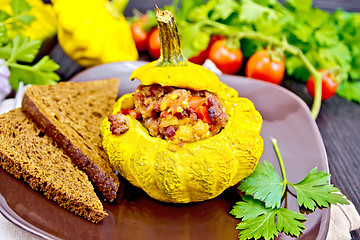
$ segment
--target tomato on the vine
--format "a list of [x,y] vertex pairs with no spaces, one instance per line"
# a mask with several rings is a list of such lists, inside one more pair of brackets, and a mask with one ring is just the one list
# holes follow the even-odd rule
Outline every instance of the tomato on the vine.
[[209,51],[211,47],[216,41],[221,39],[225,39],[225,36],[216,35],[212,35],[211,37],[208,45],[207,48],[199,52],[197,55],[190,58],[189,59],[190,62],[195,63],[200,65],[204,64],[204,63],[208,57],[209,53]]
[[208,45],[208,49],[210,49],[213,44],[217,41],[222,39],[226,39],[226,36],[218,35],[211,35],[210,40]]
[[208,49],[203,49],[205,50],[200,51],[197,55],[190,58],[188,60],[193,63],[201,65],[206,61],[208,54]]
[[[336,82],[331,74],[332,73],[325,73],[322,77],[321,82],[322,80],[322,101],[324,101],[332,97],[336,92],[339,85],[337,81]],[[307,81],[306,85],[309,95],[313,98],[314,98],[315,92],[315,80],[313,76],[310,76]],[[323,73],[327,70],[323,69],[318,71],[321,73]]]
[[148,42],[147,46],[148,52],[152,58],[157,59],[161,56],[160,55],[161,49],[160,51],[161,46],[160,45],[159,30],[158,28],[154,28],[150,33],[148,40]]
[[135,42],[136,47],[139,52],[145,51],[147,48],[148,37],[148,33],[144,30],[142,26],[142,22],[138,21],[131,24],[131,30],[134,42]]
[[256,79],[261,80],[275,84],[280,84],[283,79],[285,71],[285,64],[283,58],[279,61],[272,59],[267,50],[261,50],[261,51],[254,53],[249,59],[246,65],[245,72],[245,76]]
[[240,69],[243,61],[243,56],[242,52],[239,48],[231,49],[228,48],[225,43],[227,39],[221,38],[217,40],[210,46],[208,58],[216,65],[216,67],[224,73],[229,74],[233,74],[237,73]]
[[144,51],[147,49],[147,45],[149,33],[146,31],[144,29],[143,25],[148,19],[147,15],[142,15],[139,20],[132,23],[130,28],[131,28],[132,35],[137,49],[140,52]]

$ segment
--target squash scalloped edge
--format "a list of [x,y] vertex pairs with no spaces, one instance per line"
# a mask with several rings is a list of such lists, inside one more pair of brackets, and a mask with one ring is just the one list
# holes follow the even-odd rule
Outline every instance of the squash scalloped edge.
[[[103,147],[109,156],[110,162],[124,178],[134,185],[142,189],[153,198],[164,202],[181,203],[196,202],[211,199],[219,195],[226,189],[236,184],[253,172],[261,156],[264,148],[263,140],[260,135],[262,124],[262,118],[251,101],[245,98],[238,97],[236,91],[222,83],[221,89],[218,96],[225,106],[225,111],[229,118],[228,122],[223,130],[217,135],[195,142],[186,143],[182,146],[175,145],[166,140],[150,136],[146,128],[137,120],[127,116],[130,121],[129,130],[118,136],[112,135],[109,121],[105,118],[101,125],[101,134],[103,138]],[[132,94],[126,94],[121,97],[114,106],[113,115],[120,111],[124,99],[132,98]]]

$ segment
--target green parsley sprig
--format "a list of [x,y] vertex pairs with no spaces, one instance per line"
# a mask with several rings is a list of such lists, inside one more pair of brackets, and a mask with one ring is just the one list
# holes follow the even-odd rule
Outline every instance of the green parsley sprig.
[[60,66],[47,56],[45,56],[36,63],[33,63],[38,53],[41,46],[41,41],[37,40],[32,40],[23,37],[19,34],[12,39],[8,35],[8,30],[14,31],[22,29],[26,25],[28,25],[35,18],[29,14],[30,7],[26,0],[11,0],[10,5],[12,9],[12,13],[10,13],[0,10],[0,59],[5,59],[4,65],[8,66],[10,70],[9,82],[12,88],[16,90],[18,88],[20,81],[26,84],[54,84],[61,79],[55,72]]
[[253,238],[258,239],[262,237],[266,240],[272,239],[278,236],[278,232],[283,232],[288,235],[299,237],[305,227],[301,222],[307,220],[301,213],[280,207],[283,197],[289,186],[295,188],[297,201],[299,206],[313,211],[317,207],[323,207],[327,208],[331,204],[349,204],[348,200],[341,193],[338,189],[329,183],[330,179],[330,175],[324,171],[319,172],[317,168],[313,168],[307,176],[299,182],[294,184],[289,182],[286,175],[284,164],[276,139],[272,139],[273,146],[278,158],[283,178],[283,180],[279,175],[274,167],[270,162],[266,161],[262,164],[258,164],[254,172],[242,181],[238,189],[246,194],[241,198],[245,201],[237,202],[230,213],[237,218],[241,218],[243,221],[238,224],[237,229],[240,230],[239,237],[240,240],[251,239]]

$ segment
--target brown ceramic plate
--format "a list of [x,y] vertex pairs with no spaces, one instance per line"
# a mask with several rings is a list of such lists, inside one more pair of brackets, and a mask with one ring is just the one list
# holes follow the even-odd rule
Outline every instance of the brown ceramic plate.
[[[203,239],[236,240],[239,232],[235,228],[239,221],[231,216],[229,212],[234,204],[239,198],[236,187],[230,188],[215,199],[199,203],[183,204],[166,204],[153,200],[140,190],[132,186],[124,180],[116,203],[112,204],[104,203],[105,210],[110,214],[98,224],[93,224],[63,209],[31,189],[25,184],[0,169],[0,210],[8,219],[23,228],[35,234],[45,238],[76,239],[150,239],[164,240]],[[289,181],[298,183],[315,165],[321,170],[328,170],[327,159],[323,143],[320,134],[307,106],[300,98],[281,87],[258,81],[236,76],[225,76],[220,76],[221,80],[238,91],[240,96],[249,98],[262,115],[264,120],[263,129],[261,134],[264,139],[265,147],[263,155],[260,161],[268,160],[280,171],[279,165],[269,137],[276,137],[283,156]],[[145,62],[123,62],[103,65],[85,71],[74,77],[71,81],[86,81],[114,77],[121,78],[120,94],[134,91],[139,82],[130,82],[129,77],[133,70]],[[304,232],[300,239],[325,239],[327,233],[330,215],[329,209],[322,209],[312,213],[304,212],[307,219]],[[298,211],[295,198],[288,194],[285,203],[287,208]],[[277,239],[291,239],[281,233]]]

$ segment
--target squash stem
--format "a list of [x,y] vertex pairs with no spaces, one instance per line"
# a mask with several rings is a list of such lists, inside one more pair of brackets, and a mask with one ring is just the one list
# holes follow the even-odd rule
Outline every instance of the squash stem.
[[157,10],[156,17],[157,17],[159,33],[161,46],[161,55],[157,62],[156,67],[177,66],[183,66],[188,64],[186,57],[184,57],[180,44],[180,39],[178,31],[174,17],[172,13],[166,10],[162,12],[158,7]]

